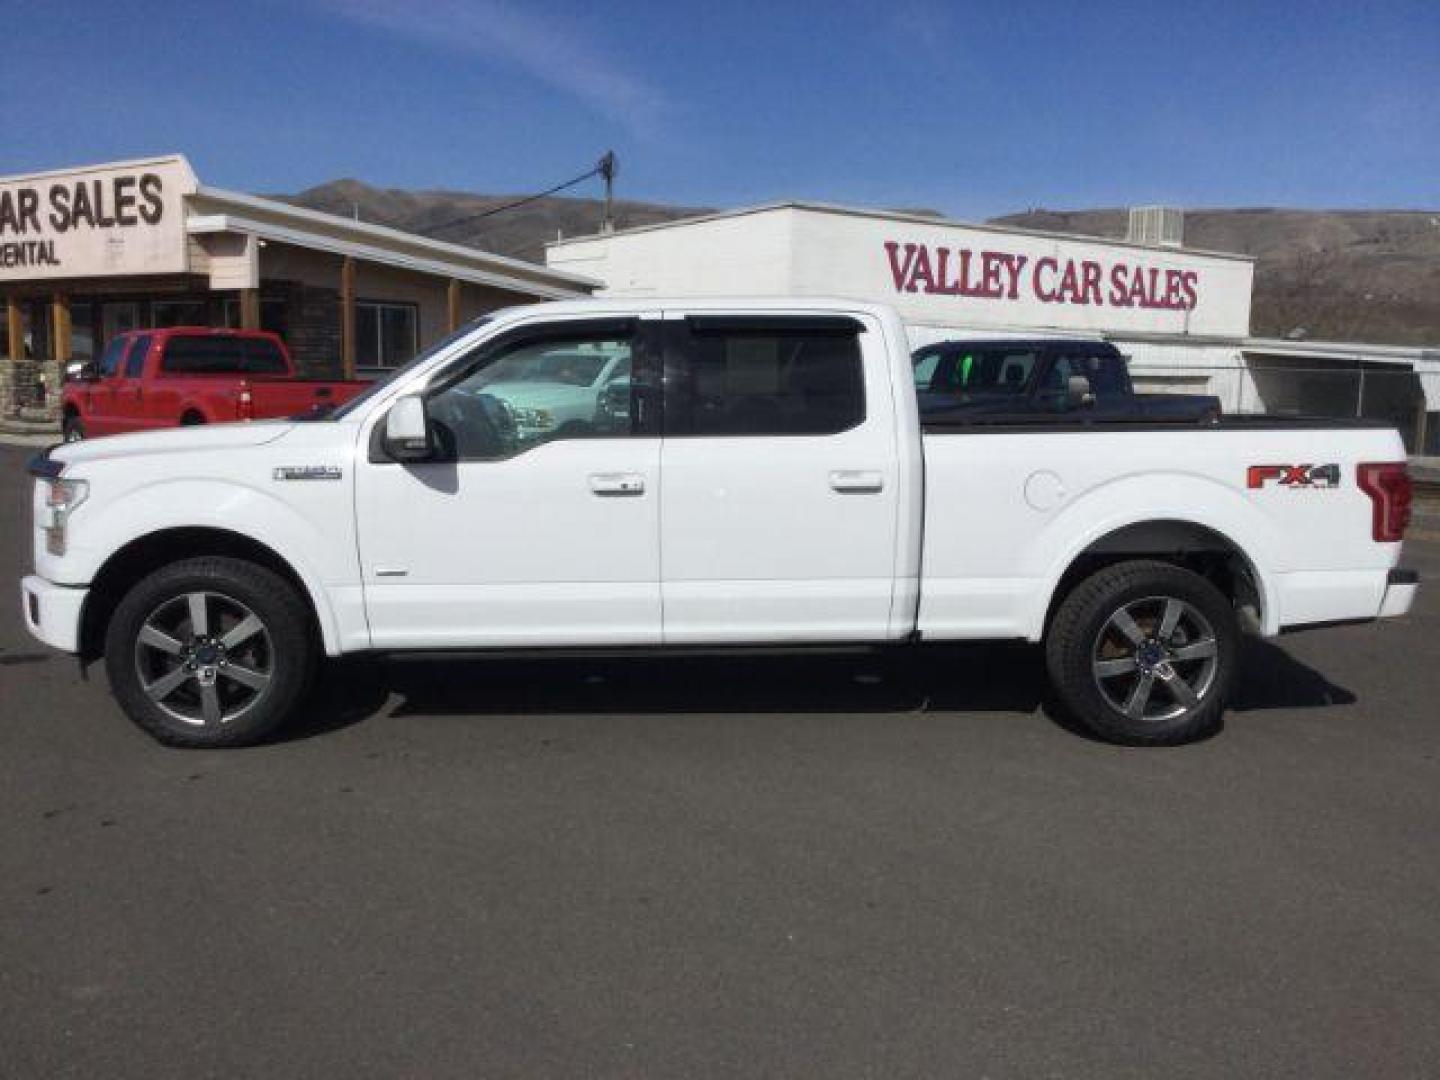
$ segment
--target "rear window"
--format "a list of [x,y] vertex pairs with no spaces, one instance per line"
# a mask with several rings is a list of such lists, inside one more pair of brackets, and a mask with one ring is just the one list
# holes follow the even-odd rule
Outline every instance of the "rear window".
[[244,344],[246,371],[253,374],[286,374],[288,370],[283,354],[276,343],[268,339],[244,339]]
[[171,338],[167,344],[162,367],[165,372],[175,374],[285,374],[287,370],[283,355],[275,343],[267,339],[245,339],[221,335],[211,336],[182,336]]

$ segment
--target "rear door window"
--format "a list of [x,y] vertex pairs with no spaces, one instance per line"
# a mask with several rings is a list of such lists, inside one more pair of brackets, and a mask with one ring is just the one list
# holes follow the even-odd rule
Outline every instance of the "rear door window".
[[694,318],[682,331],[678,370],[667,374],[666,434],[703,436],[830,435],[858,426],[866,415],[859,324],[847,318],[763,321]]
[[1074,376],[1083,376],[1088,380],[1091,392],[1100,400],[1115,399],[1126,397],[1130,390],[1124,359],[1114,355],[1089,353],[1072,353],[1057,356],[1047,381],[1047,390],[1061,395],[1066,392],[1069,379]]

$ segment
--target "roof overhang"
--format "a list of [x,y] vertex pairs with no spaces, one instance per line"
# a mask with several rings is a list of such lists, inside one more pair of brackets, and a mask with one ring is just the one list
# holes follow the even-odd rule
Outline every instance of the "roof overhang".
[[485,285],[542,299],[572,298],[587,295],[602,284],[594,279],[370,223],[360,222],[271,200],[202,186],[190,197],[185,230],[192,235],[235,233],[356,258],[360,260]]

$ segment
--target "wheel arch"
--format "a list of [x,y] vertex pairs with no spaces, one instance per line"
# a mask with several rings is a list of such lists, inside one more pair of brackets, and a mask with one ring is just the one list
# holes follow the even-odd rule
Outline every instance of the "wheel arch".
[[271,569],[294,587],[308,609],[313,635],[328,655],[338,653],[334,625],[322,592],[281,553],[251,536],[212,526],[186,526],[160,529],[135,538],[111,554],[92,578],[81,616],[79,645],[81,658],[90,661],[103,654],[103,639],[112,614],[129,585],[160,567],[181,559],[207,555],[237,558]]
[[1247,547],[1225,532],[1205,523],[1185,517],[1169,516],[1132,521],[1114,526],[1078,544],[1047,584],[1044,613],[1033,639],[1043,638],[1060,603],[1078,582],[1109,565],[1138,558],[1166,562],[1193,571],[1215,584],[1233,603],[1244,624],[1270,635],[1277,608],[1268,576]]

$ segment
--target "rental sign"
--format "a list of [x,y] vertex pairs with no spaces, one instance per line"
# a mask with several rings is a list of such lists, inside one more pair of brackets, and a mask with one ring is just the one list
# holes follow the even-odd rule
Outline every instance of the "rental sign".
[[186,267],[183,196],[195,189],[195,178],[182,158],[167,158],[64,172],[0,179],[0,281],[182,272]]
[[1186,312],[1194,309],[1200,300],[1201,278],[1199,270],[1158,267],[1130,259],[1104,259],[1047,255],[1037,257],[1021,253],[886,240],[883,245],[895,291],[1002,301],[1036,301],[1047,304]]

